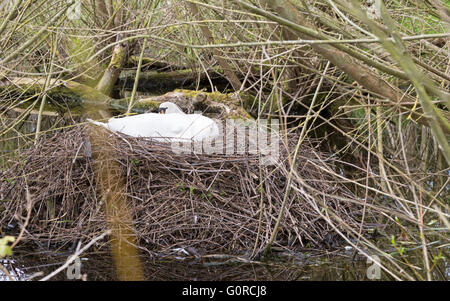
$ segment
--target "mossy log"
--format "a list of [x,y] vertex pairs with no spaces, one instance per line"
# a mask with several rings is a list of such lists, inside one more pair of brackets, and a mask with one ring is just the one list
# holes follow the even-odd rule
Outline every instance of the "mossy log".
[[[133,107],[132,112],[137,113],[156,111],[162,102],[169,101],[177,104],[187,113],[191,113],[195,111],[200,111],[213,114],[219,114],[223,117],[230,118],[242,118],[247,119],[251,118],[251,111],[247,112],[245,108],[250,108],[254,100],[251,95],[243,93],[233,93],[225,94],[217,92],[208,92],[177,89],[162,95],[137,99]],[[55,102],[65,103],[70,110],[78,113],[87,111],[111,109],[118,112],[122,113],[126,112],[130,98],[115,99],[108,96],[89,86],[72,81],[56,80],[52,80],[49,86],[52,87],[47,92],[49,99],[53,99],[54,103],[49,103],[46,107],[46,111],[60,111],[62,107]],[[0,83],[0,92],[4,93],[6,92],[14,96],[23,98],[33,96],[37,96],[41,93],[45,80],[44,78],[18,78],[16,79],[9,79]],[[30,103],[24,103],[23,106],[27,106]]]
[[[207,74],[204,72],[199,73],[192,69],[185,69],[183,70],[177,70],[165,72],[149,71],[141,72],[139,76],[138,89],[140,91],[169,91],[178,88],[195,88],[197,84],[201,87],[211,86],[210,80],[216,87],[223,88],[227,86],[228,82],[221,73],[219,69],[211,71]],[[130,71],[122,71],[119,78],[119,87],[132,90],[136,76],[136,70]]]
[[[74,81],[56,80],[51,80],[49,84],[50,89],[47,90],[48,99],[52,99],[54,101],[48,103],[47,110],[57,110],[64,103],[68,108],[76,110],[80,107],[85,107],[89,106],[93,109],[108,109],[112,99],[108,96],[93,88],[83,84]],[[45,82],[45,78],[14,78],[0,82],[0,93],[8,94],[12,97],[29,98],[29,100],[34,100],[34,96],[38,97],[38,95],[42,92]],[[29,102],[25,102],[21,105],[28,106]]]
[[[250,113],[245,110],[241,105],[241,101],[244,100],[243,103],[250,103],[253,98],[252,96],[244,93],[231,93],[227,94],[216,92],[209,92],[180,89],[177,89],[162,95],[149,97],[136,100],[134,107],[135,111],[156,110],[159,106],[160,103],[168,101],[175,103],[187,113],[192,113],[196,111],[201,111],[207,114],[219,115],[225,118],[236,118],[251,119],[253,118]],[[113,106],[117,108],[125,107],[130,99],[123,99],[113,100]]]
[[[167,62],[147,57],[143,57],[142,62],[142,70],[179,70],[188,69],[188,67],[184,66],[180,66],[171,64]],[[139,56],[130,56],[127,61],[126,65],[124,66],[127,68],[134,68],[138,66],[139,58]]]
[[96,89],[106,95],[111,95],[115,84],[119,78],[122,68],[125,63],[125,59],[127,54],[127,48],[125,44],[119,44],[115,46],[110,63],[104,72],[103,76],[97,84]]

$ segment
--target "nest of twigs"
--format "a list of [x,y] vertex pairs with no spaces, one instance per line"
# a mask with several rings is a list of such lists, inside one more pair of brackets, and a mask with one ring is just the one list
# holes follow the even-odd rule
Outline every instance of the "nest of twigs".
[[[124,177],[128,204],[134,218],[134,226],[141,247],[153,252],[165,252],[178,248],[192,248],[200,252],[223,252],[240,254],[254,250],[260,251],[266,246],[276,223],[287,186],[287,179],[290,168],[286,147],[281,146],[279,165],[260,165],[259,156],[249,154],[229,155],[177,154],[171,151],[169,144],[115,134],[111,134],[105,143],[115,150]],[[8,168],[0,173],[1,222],[2,227],[16,220],[20,226],[27,223],[24,239],[34,240],[41,245],[59,245],[72,244],[76,239],[93,237],[107,228],[103,204],[97,191],[89,140],[84,126],[78,126],[41,139],[33,148],[19,152]],[[306,201],[298,182],[292,181],[294,189],[290,189],[274,246],[293,247],[310,245],[323,247],[327,245],[335,230],[317,214],[317,207]],[[353,215],[357,206],[344,202],[338,196],[349,195],[347,191],[323,173],[324,168],[334,168],[332,158],[318,152],[315,148],[304,143],[297,159],[296,171],[308,185],[323,193],[322,199],[341,218],[356,227]]]

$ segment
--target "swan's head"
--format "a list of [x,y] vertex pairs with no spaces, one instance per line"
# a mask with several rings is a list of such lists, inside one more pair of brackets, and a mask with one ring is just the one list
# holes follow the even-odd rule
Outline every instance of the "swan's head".
[[160,104],[158,111],[158,113],[163,114],[179,113],[184,114],[184,112],[175,104],[171,102],[164,102]]

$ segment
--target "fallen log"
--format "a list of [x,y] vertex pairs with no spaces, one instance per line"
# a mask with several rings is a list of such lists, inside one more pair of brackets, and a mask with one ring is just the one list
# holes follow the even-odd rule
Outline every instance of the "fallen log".
[[[149,108],[157,109],[160,103],[168,101],[176,104],[187,113],[193,113],[196,111],[201,111],[208,114],[217,114],[224,118],[234,118],[253,119],[252,115],[241,106],[241,100],[246,100],[242,103],[249,103],[253,98],[251,95],[237,92],[227,94],[216,92],[197,91],[181,89],[176,89],[176,90],[157,96],[139,99],[135,103],[134,108],[140,111]],[[124,99],[114,100],[114,102],[116,107],[122,107],[124,104]]]
[[[195,111],[202,111],[206,113],[219,114],[223,117],[228,118],[240,118],[249,119],[255,114],[249,110],[253,102],[253,97],[249,94],[238,92],[226,94],[217,92],[211,92],[178,89],[161,95],[136,99],[131,112],[136,113],[140,113],[156,111],[162,102],[169,101],[177,104],[187,113],[192,113]],[[120,113],[126,113],[130,99],[129,97],[118,99],[112,98],[89,86],[73,81],[55,80],[51,80],[47,94],[52,99],[56,102],[64,102],[70,110],[80,113],[84,110],[89,112],[95,110],[104,110],[111,109]],[[15,95],[20,95],[23,100],[26,97],[34,96],[38,97],[44,87],[45,78],[14,78],[0,82],[0,92]],[[51,103],[46,106],[46,111],[60,111],[62,107]],[[28,102],[24,102],[21,106],[28,106]],[[241,100],[244,107],[241,106]]]
[[[174,65],[168,62],[163,61],[152,58],[147,57],[143,57],[142,62],[142,68],[140,68],[144,71],[153,70],[179,70],[188,69],[188,67],[182,66]],[[124,66],[127,68],[136,68],[138,65],[139,60],[139,56],[130,56],[127,61],[126,65]]]
[[[200,87],[210,87],[211,83],[215,86],[222,90],[228,85],[228,81],[224,77],[218,69],[211,71],[207,74],[204,72],[199,73],[192,69],[186,69],[182,70],[178,70],[165,72],[151,71],[140,72],[138,80],[138,91],[169,91],[178,88],[196,88],[197,84]],[[132,89],[136,78],[136,70],[122,72],[120,76],[118,85],[126,89]]]

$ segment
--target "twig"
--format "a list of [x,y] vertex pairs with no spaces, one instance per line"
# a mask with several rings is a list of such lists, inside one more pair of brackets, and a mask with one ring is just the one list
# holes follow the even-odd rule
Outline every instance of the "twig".
[[65,264],[60,267],[50,274],[43,278],[38,281],[47,281],[66,268],[81,254],[85,251],[91,246],[99,240],[103,239],[105,236],[111,234],[111,230],[107,230],[102,234],[93,239],[85,246],[68,258],[68,259]]

